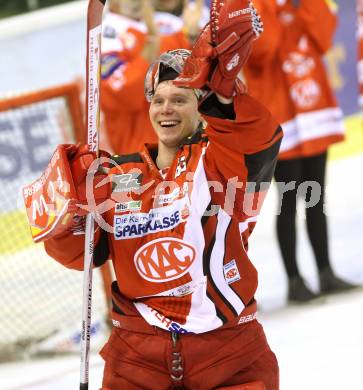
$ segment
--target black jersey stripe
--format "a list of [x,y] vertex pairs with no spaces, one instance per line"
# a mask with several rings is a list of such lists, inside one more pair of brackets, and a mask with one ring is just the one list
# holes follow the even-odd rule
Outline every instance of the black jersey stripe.
[[[269,147],[268,148],[253,154],[245,155],[245,163],[248,171],[248,175],[247,180],[248,183],[246,191],[249,192],[259,192],[263,183],[270,183],[274,172],[281,141],[280,139]],[[266,188],[262,188],[262,190],[266,190]]]
[[223,324],[227,323],[228,321],[227,317],[222,313],[214,303],[213,298],[207,290],[206,293],[207,296],[213,304],[216,311],[216,316],[221,320]]

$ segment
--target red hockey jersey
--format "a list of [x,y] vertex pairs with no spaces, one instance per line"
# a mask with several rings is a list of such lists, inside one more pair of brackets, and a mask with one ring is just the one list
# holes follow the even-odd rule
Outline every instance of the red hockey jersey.
[[254,42],[250,58],[244,71],[250,93],[266,105],[281,124],[285,135],[282,141],[280,159],[286,159],[316,155],[326,150],[329,145],[344,139],[343,113],[337,105],[336,100],[332,92],[323,63],[323,55],[331,47],[337,20],[333,1],[323,0],[300,0],[300,7],[294,8],[292,0],[256,0],[255,3],[264,24],[264,31],[260,38]]
[[[114,286],[114,321],[121,321],[124,316],[139,314],[150,324],[167,330],[200,333],[212,330],[235,321],[254,301],[254,296],[257,286],[257,273],[248,256],[248,239],[255,225],[263,200],[272,178],[282,136],[282,130],[264,107],[248,95],[240,95],[234,99],[235,121],[202,114],[208,125],[204,133],[198,132],[181,146],[165,176],[160,173],[153,160],[157,151],[156,146],[146,145],[141,152],[115,158],[110,173],[113,185],[112,200],[108,206],[108,210],[98,222],[102,229],[96,235],[95,264],[99,255],[104,257],[104,248],[108,247],[115,271],[117,282]],[[44,243],[48,254],[69,268],[82,269],[83,264],[84,238],[70,233],[61,237],[50,239]]]

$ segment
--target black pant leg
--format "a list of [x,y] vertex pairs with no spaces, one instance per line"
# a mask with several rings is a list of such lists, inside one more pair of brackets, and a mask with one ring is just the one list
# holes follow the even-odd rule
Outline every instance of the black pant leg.
[[330,266],[328,250],[328,245],[327,222],[324,212],[325,188],[326,165],[327,157],[327,152],[315,156],[304,158],[302,160],[302,180],[315,182],[316,184],[307,191],[305,201],[315,203],[315,199],[317,195],[312,188],[318,188],[315,186],[320,186],[321,192],[316,204],[312,207],[306,208],[306,219],[308,236],[314,253],[318,269],[321,270]]
[[293,159],[289,160],[279,160],[277,163],[274,175],[278,190],[278,206],[276,224],[276,229],[279,247],[283,261],[285,269],[289,278],[299,275],[297,264],[296,251],[296,214],[297,188],[300,181],[301,173],[301,159]]

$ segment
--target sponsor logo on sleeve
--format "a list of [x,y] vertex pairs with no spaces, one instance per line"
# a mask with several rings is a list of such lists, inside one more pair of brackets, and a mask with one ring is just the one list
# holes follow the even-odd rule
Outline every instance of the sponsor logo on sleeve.
[[225,279],[228,284],[230,284],[237,281],[241,279],[237,265],[235,260],[233,259],[228,263],[223,266],[224,274]]
[[157,283],[160,283],[176,279],[181,277],[187,273],[192,265],[196,257],[196,251],[193,246],[179,239],[167,237],[154,240],[141,247],[136,253],[134,257],[135,266],[140,276],[146,280]]

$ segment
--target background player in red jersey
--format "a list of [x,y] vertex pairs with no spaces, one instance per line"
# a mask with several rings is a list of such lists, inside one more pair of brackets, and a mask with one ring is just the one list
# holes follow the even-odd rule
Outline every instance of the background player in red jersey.
[[288,300],[296,302],[307,302],[318,297],[305,283],[298,268],[295,222],[298,198],[302,197],[306,206],[305,212],[308,237],[315,257],[320,285],[320,293],[325,294],[346,291],[356,286],[336,276],[333,270],[328,248],[327,220],[324,213],[326,164],[329,146],[344,139],[343,114],[337,103],[329,83],[323,60],[323,56],[332,46],[337,20],[335,2],[328,0],[256,0],[256,6],[264,23],[265,31],[261,40],[257,40],[244,71],[250,93],[266,105],[281,124],[285,134],[275,172],[275,177],[279,194],[279,206],[276,224],[278,241],[283,261],[288,278]]

